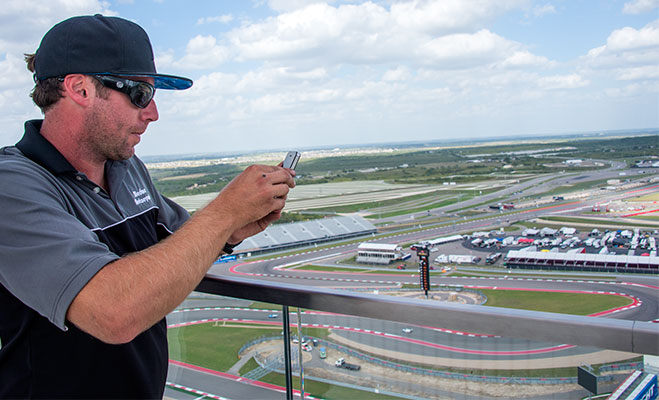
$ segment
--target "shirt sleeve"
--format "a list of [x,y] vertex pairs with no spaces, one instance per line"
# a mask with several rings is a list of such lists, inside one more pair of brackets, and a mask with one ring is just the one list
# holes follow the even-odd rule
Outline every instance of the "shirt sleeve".
[[107,264],[119,258],[72,214],[71,206],[57,180],[45,170],[21,161],[3,163],[0,169],[0,242],[0,283],[17,298],[61,329],[66,330],[66,313],[73,299],[94,275]]

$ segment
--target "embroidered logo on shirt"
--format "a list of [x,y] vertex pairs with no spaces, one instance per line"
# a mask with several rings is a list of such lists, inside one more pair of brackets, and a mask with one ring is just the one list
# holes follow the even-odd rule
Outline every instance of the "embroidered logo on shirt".
[[132,193],[134,197],[135,204],[138,205],[148,202],[151,202],[151,197],[149,193],[148,193],[146,189],[142,189],[137,191],[132,191]]

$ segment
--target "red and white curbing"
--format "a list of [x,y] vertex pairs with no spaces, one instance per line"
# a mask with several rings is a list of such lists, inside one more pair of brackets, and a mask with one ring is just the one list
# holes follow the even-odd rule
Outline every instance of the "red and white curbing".
[[201,396],[206,397],[217,400],[231,400],[231,399],[217,395],[202,391],[192,388],[178,384],[167,381],[165,385],[176,389],[181,390]]

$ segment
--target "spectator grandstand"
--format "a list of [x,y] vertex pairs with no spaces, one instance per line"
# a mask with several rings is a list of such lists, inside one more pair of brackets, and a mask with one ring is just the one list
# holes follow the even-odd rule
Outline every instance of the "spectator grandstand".
[[374,233],[378,230],[372,223],[357,215],[340,216],[294,223],[271,225],[264,231],[243,241],[235,250],[238,253],[257,252],[295,247],[365,235]]

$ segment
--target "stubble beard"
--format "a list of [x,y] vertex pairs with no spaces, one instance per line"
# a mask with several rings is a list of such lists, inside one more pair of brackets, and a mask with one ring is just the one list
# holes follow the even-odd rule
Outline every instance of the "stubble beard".
[[127,143],[131,135],[126,133],[130,131],[127,124],[123,123],[119,117],[106,107],[99,110],[98,108],[88,115],[86,120],[87,134],[86,136],[87,140],[86,146],[91,154],[89,155],[99,161],[104,161],[111,160],[115,161],[126,160],[132,157],[135,153],[134,146]]

